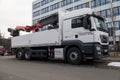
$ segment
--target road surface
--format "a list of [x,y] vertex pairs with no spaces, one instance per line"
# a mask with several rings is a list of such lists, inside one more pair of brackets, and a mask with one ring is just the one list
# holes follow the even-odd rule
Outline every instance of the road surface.
[[[19,60],[15,59],[14,56],[0,56],[0,80],[120,80],[120,69],[114,69],[108,68],[107,69],[106,64],[98,62],[92,63],[92,62],[88,64],[89,63],[85,63],[80,65],[75,65],[67,64],[61,61],[47,61],[35,60],[31,61]],[[101,65],[105,65],[104,67],[100,67]]]

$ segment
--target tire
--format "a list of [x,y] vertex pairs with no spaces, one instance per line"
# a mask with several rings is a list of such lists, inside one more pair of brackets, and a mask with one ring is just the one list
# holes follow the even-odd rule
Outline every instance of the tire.
[[28,48],[25,52],[25,59],[27,60],[31,60],[32,58],[32,54],[30,50]]
[[67,52],[67,61],[72,64],[75,64],[76,65],[81,63],[82,61],[82,54],[78,48],[74,47],[72,48],[70,48]]
[[16,54],[16,58],[20,60],[23,60],[24,58],[24,50],[23,49],[19,49]]
[[4,54],[1,55],[4,56]]

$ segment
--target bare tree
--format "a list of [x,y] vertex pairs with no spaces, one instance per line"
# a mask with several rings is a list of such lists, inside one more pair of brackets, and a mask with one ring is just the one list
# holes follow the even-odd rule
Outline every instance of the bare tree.
[[3,45],[3,38],[1,32],[0,35],[0,45]]

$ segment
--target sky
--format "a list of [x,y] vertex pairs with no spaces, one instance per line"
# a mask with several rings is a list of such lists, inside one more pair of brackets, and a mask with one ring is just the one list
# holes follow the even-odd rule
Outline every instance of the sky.
[[9,28],[15,28],[17,26],[21,26],[32,25],[32,2],[35,0],[0,0],[0,33],[2,33],[2,35],[6,38],[10,37],[10,35],[7,30]]

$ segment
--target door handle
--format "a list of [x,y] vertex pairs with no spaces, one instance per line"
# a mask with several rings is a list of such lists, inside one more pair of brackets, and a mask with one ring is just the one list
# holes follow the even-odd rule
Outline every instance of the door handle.
[[78,35],[75,35],[75,38],[78,38]]

